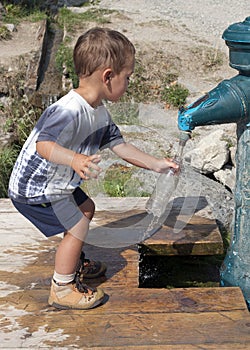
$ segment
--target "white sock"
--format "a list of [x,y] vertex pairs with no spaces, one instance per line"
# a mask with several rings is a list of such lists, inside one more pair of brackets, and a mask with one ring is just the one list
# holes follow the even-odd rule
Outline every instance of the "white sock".
[[69,283],[73,281],[75,277],[75,273],[71,274],[65,275],[60,274],[55,271],[54,272],[53,279],[56,283],[60,285],[60,284],[64,285]]

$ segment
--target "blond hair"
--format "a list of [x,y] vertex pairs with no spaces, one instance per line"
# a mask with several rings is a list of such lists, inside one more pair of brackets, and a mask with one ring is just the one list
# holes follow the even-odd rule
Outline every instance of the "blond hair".
[[80,77],[86,77],[91,75],[95,71],[102,68],[111,68],[115,74],[119,74],[129,60],[133,59],[135,54],[135,49],[132,43],[124,35],[117,31],[105,28],[97,27],[89,30],[78,38],[75,46],[73,55],[76,74]]

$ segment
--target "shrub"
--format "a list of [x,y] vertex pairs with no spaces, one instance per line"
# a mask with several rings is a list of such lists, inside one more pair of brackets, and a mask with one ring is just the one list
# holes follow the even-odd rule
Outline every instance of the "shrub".
[[0,198],[4,198],[8,197],[8,187],[9,179],[13,167],[20,150],[20,147],[16,145],[11,145],[13,146],[4,147],[0,152]]
[[68,47],[63,44],[61,44],[56,54],[56,60],[55,58],[56,66],[56,67],[61,74],[64,74],[64,70],[66,66],[67,74],[67,76],[72,82],[74,88],[78,87],[78,78],[75,72],[74,64],[73,59],[73,52],[72,48]]
[[10,5],[9,1],[4,1],[3,5],[4,4],[6,12],[4,16],[3,17],[3,21],[6,23],[10,23],[17,24],[22,20],[29,20],[34,22],[38,21],[47,17],[46,13],[43,11],[39,9],[39,4],[33,0],[34,1],[30,1],[26,0],[28,1],[17,1]]
[[188,96],[189,92],[188,90],[179,84],[177,83],[174,84],[166,85],[163,89],[161,93],[161,96],[164,102],[169,104],[173,106],[174,107],[180,107],[180,106],[185,104],[187,96]]
[[115,12],[116,11],[104,9],[89,9],[81,13],[75,13],[68,9],[69,8],[62,7],[64,8],[60,8],[58,13],[57,20],[58,24],[63,28],[65,28],[68,32],[72,32],[78,28],[82,28],[84,22],[95,22],[99,24],[110,23],[110,21],[106,16],[111,14]]
[[[158,60],[165,60],[161,53],[155,52],[155,58],[156,62],[152,62],[152,58],[136,59],[135,70],[130,79],[130,82],[126,94],[120,100],[124,102],[144,102],[142,103],[156,102],[168,104],[174,107],[178,107],[184,104],[189,93],[188,90],[176,82],[178,78],[177,74],[171,73],[166,73],[164,69],[160,70],[157,63]],[[143,52],[139,55],[143,58]],[[164,67],[162,68],[168,69],[168,67]]]
[[22,95],[24,96],[14,99],[15,98],[10,99],[9,105],[5,107],[5,112],[7,119],[4,127],[5,131],[13,133],[14,143],[17,145],[22,146],[26,140],[34,126],[39,117],[41,113],[41,109],[36,107],[32,106],[28,99],[27,95]]
[[26,95],[24,94],[24,90],[23,86],[25,77],[23,66],[24,62],[20,57],[19,65],[20,69],[17,75],[11,75],[3,74],[3,78],[9,93],[8,102],[7,104],[0,104],[0,110],[2,111],[6,121],[3,127],[4,130],[12,134],[13,143],[10,145],[3,148],[0,152],[0,197],[7,197],[9,177],[11,173],[14,164],[21,148],[34,126],[41,113],[41,109],[33,106]]
[[11,39],[12,36],[9,30],[4,26],[0,26],[0,40],[6,40]]

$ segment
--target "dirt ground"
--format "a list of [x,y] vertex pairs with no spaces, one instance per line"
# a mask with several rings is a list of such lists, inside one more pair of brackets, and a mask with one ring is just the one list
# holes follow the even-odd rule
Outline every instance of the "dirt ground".
[[[250,11],[249,1],[241,1],[240,5],[232,5],[229,0],[217,1],[210,0],[205,2],[200,0],[195,2],[189,0],[182,2],[176,0],[172,1],[127,1],[123,0],[119,1],[102,0],[96,6],[100,8],[107,8],[117,10],[115,14],[109,15],[109,27],[124,32],[134,43],[139,55],[146,59],[154,59],[155,64],[152,74],[166,66],[166,75],[170,70],[177,73],[179,77],[178,81],[186,86],[194,97],[209,90],[221,80],[237,73],[228,66],[228,50],[221,36],[223,32],[231,23],[243,21],[246,17],[248,7]],[[12,33],[12,39],[7,41],[0,41],[0,64],[15,69],[12,59],[22,55],[27,55],[38,48],[39,42],[39,24],[23,22],[17,26],[17,31]],[[76,12],[82,9],[74,8]]]
[[[121,11],[128,20],[112,22],[112,26],[116,29],[125,31],[129,37],[141,49],[149,50],[149,53],[154,57],[155,51],[160,50],[164,53],[168,62],[170,61],[178,71],[179,75],[179,80],[195,95],[203,91],[207,91],[219,81],[223,79],[237,74],[236,71],[230,68],[228,63],[228,50],[223,39],[221,37],[223,32],[230,24],[243,21],[250,12],[250,2],[245,0],[234,4],[229,0],[211,0],[205,1],[199,0],[195,1],[189,0],[184,1],[172,0],[163,0],[130,1],[120,0],[121,1],[101,0],[100,6]],[[214,64],[221,53],[222,63],[213,65]],[[156,60],[156,64],[163,64],[167,62],[160,62]]]
[[16,30],[12,34],[12,38],[9,40],[0,40],[0,64],[6,67],[11,67],[16,58],[21,55],[25,55],[29,54],[33,51],[37,50],[39,46],[39,39],[38,41],[39,35],[40,23],[22,22],[16,26]]

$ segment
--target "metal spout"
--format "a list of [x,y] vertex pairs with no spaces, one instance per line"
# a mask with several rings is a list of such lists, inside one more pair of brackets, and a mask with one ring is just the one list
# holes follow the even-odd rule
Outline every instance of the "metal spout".
[[244,75],[238,75],[228,80],[224,80],[215,88],[186,108],[182,107],[179,111],[178,116],[178,126],[181,131],[192,131],[197,126],[211,125],[229,123],[238,122],[248,117],[249,115],[250,103],[249,105],[250,98],[249,81],[249,77]]

